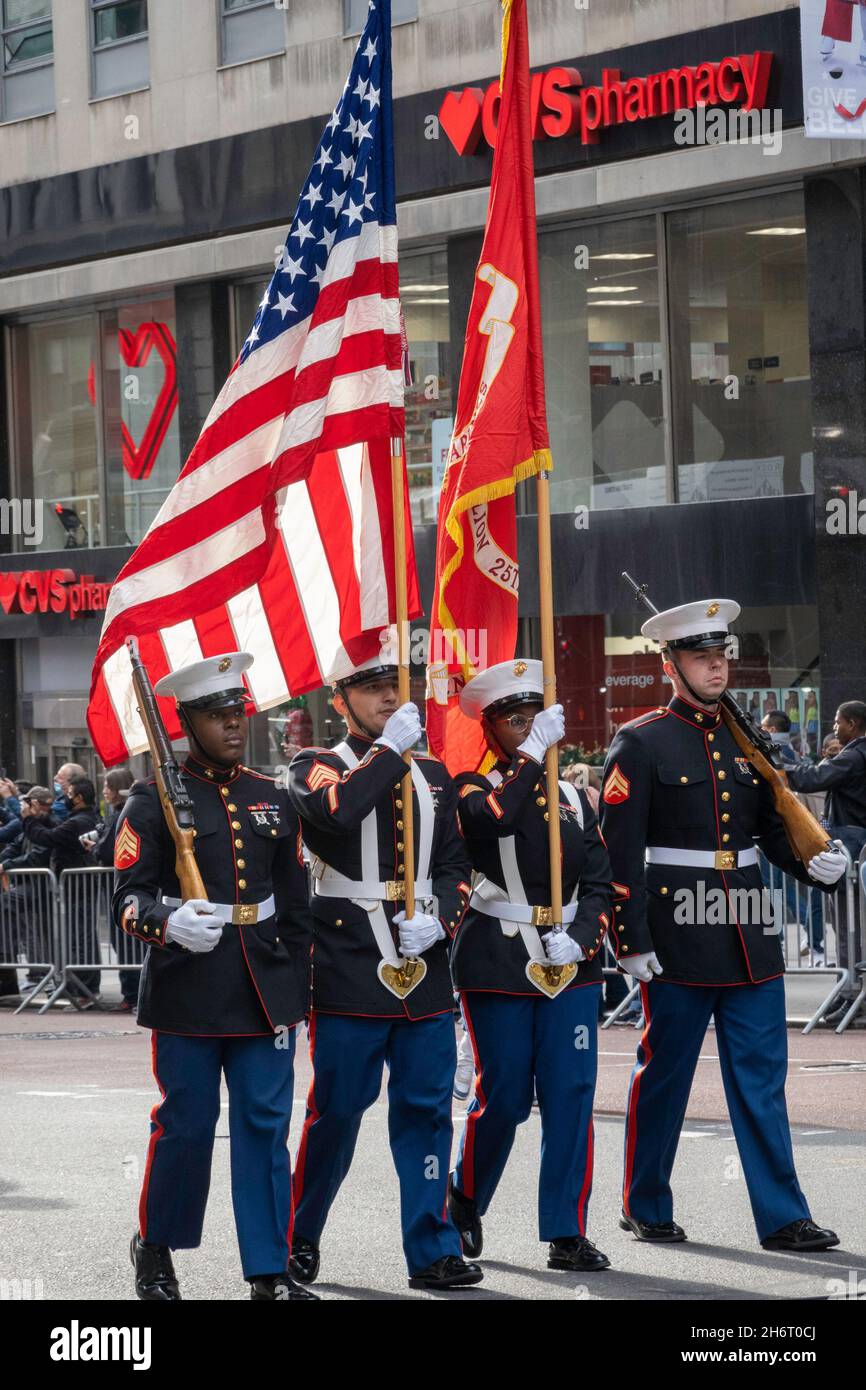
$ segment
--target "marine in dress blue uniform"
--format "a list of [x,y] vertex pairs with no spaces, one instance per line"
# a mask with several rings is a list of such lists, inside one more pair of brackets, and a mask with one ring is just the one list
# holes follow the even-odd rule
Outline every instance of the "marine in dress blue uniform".
[[465,684],[459,696],[462,712],[481,721],[495,764],[488,774],[466,773],[456,779],[459,815],[475,875],[473,894],[453,947],[452,969],[475,1054],[476,1084],[449,1193],[449,1205],[469,1256],[481,1254],[482,1222],[506,1165],[518,1125],[527,1119],[537,1092],[542,1132],[538,1198],[539,1236],[549,1244],[548,1267],[589,1272],[609,1267],[609,1261],[585,1236],[593,1167],[593,1105],[597,1068],[597,1020],[602,972],[598,954],[611,921],[611,870],[594,811],[584,793],[562,781],[558,799],[562,849],[563,925],[552,932],[545,751],[563,736],[563,714],[559,704],[543,711],[542,663],[521,658],[493,666]]
[[295,1229],[291,1269],[296,1278],[309,1283],[320,1270],[320,1241],[331,1205],[349,1169],[364,1111],[377,1100],[387,1063],[390,1145],[400,1184],[403,1246],[412,1287],[445,1288],[478,1282],[482,1271],[462,1260],[459,1235],[445,1211],[452,1134],[451,1099],[456,1053],[448,943],[461,922],[469,895],[469,867],[457,819],[455,790],[448,772],[436,758],[412,758],[416,914],[407,920],[402,907],[405,891],[404,751],[414,746],[422,730],[415,705],[398,706],[396,665],[378,655],[336,684],[333,703],[350,727],[347,738],[334,749],[308,748],[297,754],[289,770],[289,796],[301,820],[313,878],[313,1012],[310,1031],[314,1075],[295,1172]]
[[200,1245],[223,1074],[228,1088],[232,1195],[243,1272],[255,1300],[298,1300],[312,1297],[286,1275],[291,1237],[291,1171],[287,1144],[293,1097],[294,1028],[309,1010],[311,927],[299,824],[284,788],[240,763],[247,732],[242,674],[253,658],[236,652],[202,661],[171,674],[156,685],[157,694],[175,696],[191,745],[181,773],[194,807],[196,859],[209,899],[181,904],[174,849],[154,781],[135,783],[120,815],[115,845],[114,917],[118,925],[148,947],[140,979],[138,1022],[152,1030],[153,1071],[163,1096],[152,1112],[150,1143],[139,1205],[139,1229],[131,1246],[139,1298],[172,1302],[180,1297],[169,1250]]
[[744,756],[721,717],[718,702],[728,683],[728,625],[741,611],[734,601],[717,599],[681,605],[645,621],[641,633],[660,642],[664,666],[676,692],[670,703],[622,727],[611,744],[603,778],[602,825],[611,858],[615,893],[614,942],[620,967],[640,981],[646,1023],[629,1089],[626,1123],[622,1226],[644,1240],[681,1241],[686,1234],[674,1220],[670,1178],[693,1077],[708,1024],[712,1018],[725,1091],[759,1238],[766,1249],[823,1250],[839,1242],[834,1232],[816,1227],[796,1176],[785,1097],[787,1046],[782,947],[761,881],[756,848],[785,872],[825,888],[844,871],[844,856],[834,851],[816,856],[805,869],[791,850],[769,786]]

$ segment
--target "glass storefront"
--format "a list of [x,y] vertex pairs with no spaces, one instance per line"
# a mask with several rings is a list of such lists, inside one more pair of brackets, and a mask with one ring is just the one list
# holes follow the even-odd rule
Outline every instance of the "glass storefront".
[[[43,537],[38,549],[87,548],[138,543],[176,479],[181,465],[179,437],[174,296],[171,291],[157,298],[70,317],[17,325],[12,329],[12,454],[17,496],[42,500],[44,513]],[[21,539],[14,548],[25,548]]]

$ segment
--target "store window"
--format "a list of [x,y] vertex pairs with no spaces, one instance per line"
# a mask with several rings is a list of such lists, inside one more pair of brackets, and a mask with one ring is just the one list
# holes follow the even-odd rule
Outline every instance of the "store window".
[[[369,0],[344,0],[344,32],[346,36],[359,34],[364,29],[369,9]],[[392,25],[418,19],[418,0],[392,0]]]
[[51,0],[0,0],[0,94],[0,121],[9,121],[48,113],[54,110],[53,34]]
[[809,352],[805,220],[802,191],[773,193],[670,213],[667,224],[674,415],[673,429],[677,499],[686,502],[783,495],[813,490],[810,359]]
[[286,4],[277,5],[274,0],[218,0],[220,8],[221,44],[221,64],[229,65],[283,52],[285,48],[285,22]]
[[90,0],[91,12],[92,96],[97,97],[116,95],[144,88],[149,84],[148,21],[146,0]]
[[[11,334],[12,385],[11,436],[16,495],[41,502],[43,520],[41,550],[138,544],[180,472],[174,297],[169,295],[78,316],[14,326]],[[26,536],[13,540],[15,550],[31,549]]]
[[447,256],[444,250],[406,255],[400,257],[400,290],[409,349],[412,383],[406,387],[406,459],[413,524],[436,524],[438,502],[453,425],[453,406],[451,394],[451,358]]
[[[539,234],[540,280],[548,418],[554,467],[551,479],[551,505],[555,511],[570,511],[580,505],[597,509],[628,506],[647,506],[666,501],[665,434],[656,219],[651,217],[593,225],[580,225]],[[534,493],[523,487],[521,504],[534,511]]]

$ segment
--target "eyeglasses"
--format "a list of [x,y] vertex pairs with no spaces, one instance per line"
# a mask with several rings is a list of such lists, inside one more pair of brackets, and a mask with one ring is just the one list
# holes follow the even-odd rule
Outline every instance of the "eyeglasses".
[[521,733],[526,732],[530,729],[534,719],[535,715],[528,715],[512,714],[498,717],[495,722],[506,725],[516,732]]

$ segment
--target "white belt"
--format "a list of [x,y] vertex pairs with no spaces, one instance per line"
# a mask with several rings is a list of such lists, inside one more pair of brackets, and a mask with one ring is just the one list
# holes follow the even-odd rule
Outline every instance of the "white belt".
[[757,849],[753,847],[738,851],[730,850],[704,851],[652,846],[645,849],[645,863],[695,868],[708,868],[720,871],[730,871],[754,865],[758,862]]
[[[275,900],[273,894],[262,902],[247,904],[211,904],[212,915],[217,916],[225,925],[248,925],[263,921],[275,915]],[[182,900],[164,896],[162,900],[163,904],[175,908],[182,905]]]
[[[553,927],[552,907],[514,903],[504,899],[486,898],[476,891],[471,896],[469,906],[482,914],[512,922],[530,924],[536,927],[542,926]],[[562,924],[569,924],[574,921],[577,914],[578,904],[574,902],[562,905]]]
[[[405,882],[398,880],[390,881],[352,880],[325,864],[318,858],[311,859],[311,872],[315,895],[336,898],[356,898],[395,902],[405,900]],[[433,888],[431,879],[418,879],[415,884],[415,898],[429,898],[433,896]]]

